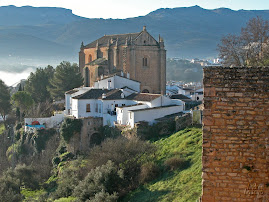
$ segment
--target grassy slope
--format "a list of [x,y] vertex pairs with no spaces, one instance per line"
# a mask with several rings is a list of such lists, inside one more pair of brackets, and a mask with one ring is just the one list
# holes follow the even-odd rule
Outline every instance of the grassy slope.
[[159,140],[154,143],[158,146],[158,150],[156,154],[156,160],[159,165],[163,165],[163,162],[169,158],[175,156],[179,156],[184,158],[190,160],[191,165],[187,168],[183,170],[167,171],[163,172],[158,179],[143,186],[131,193],[126,199],[126,201],[178,201],[176,202],[185,201],[196,201],[199,197],[201,193],[201,168],[202,132],[200,128],[188,128],[171,135],[170,137]]
[[1,135],[4,131],[5,130],[4,123],[0,123],[0,133]]

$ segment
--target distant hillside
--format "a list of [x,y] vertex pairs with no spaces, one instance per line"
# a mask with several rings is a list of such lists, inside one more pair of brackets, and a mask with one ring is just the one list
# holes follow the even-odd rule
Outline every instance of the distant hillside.
[[48,61],[56,56],[64,59],[62,60],[73,60],[77,57],[81,41],[86,44],[106,34],[110,34],[134,32],[138,32],[142,30],[143,25],[147,25],[147,29],[156,39],[160,33],[164,38],[168,57],[193,58],[204,58],[217,56],[216,46],[222,36],[231,33],[238,33],[248,20],[256,16],[260,16],[265,19],[269,20],[269,11],[249,11],[243,10],[235,11],[224,8],[209,10],[197,6],[185,8],[161,9],[152,12],[145,16],[125,19],[89,19],[80,17],[73,14],[71,10],[61,8],[33,7],[28,6],[22,7],[8,6],[0,7],[0,55],[3,59],[8,56],[19,57],[18,62],[24,62],[23,58],[39,59],[41,56],[43,60]]

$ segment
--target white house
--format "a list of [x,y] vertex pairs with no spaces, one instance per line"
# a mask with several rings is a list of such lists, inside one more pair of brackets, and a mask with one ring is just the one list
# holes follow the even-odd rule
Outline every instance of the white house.
[[156,122],[155,120],[159,118],[161,118],[165,116],[178,113],[183,111],[182,106],[174,105],[166,105],[168,106],[164,106],[149,108],[139,109],[135,109],[128,111],[128,125],[129,125],[133,128],[135,124],[135,123],[143,121],[149,122],[147,123],[152,124]]
[[179,94],[180,94],[184,95],[188,97],[193,101],[203,101],[204,96],[203,95],[203,88],[198,89],[192,88],[179,88],[178,93]]
[[[103,117],[103,125],[114,126],[115,123],[134,127],[134,124],[140,121],[146,121],[151,124],[155,122],[155,119],[178,112],[183,111],[183,103],[179,100],[173,100],[160,94],[139,93],[140,89],[140,83],[123,77],[114,75],[114,76],[105,78],[95,83],[95,88],[83,87],[66,92],[66,107],[65,114],[76,118],[97,117]],[[146,109],[152,109],[147,111]]]
[[121,89],[125,87],[127,87],[132,90],[136,92],[140,92],[140,82],[128,78],[121,76],[117,75],[113,75],[108,77],[103,78],[100,80],[95,82],[94,84],[94,88],[103,89]]

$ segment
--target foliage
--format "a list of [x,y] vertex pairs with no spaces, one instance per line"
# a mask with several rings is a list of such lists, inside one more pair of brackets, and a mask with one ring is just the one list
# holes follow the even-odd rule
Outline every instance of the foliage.
[[66,118],[62,124],[60,129],[60,133],[61,135],[67,143],[68,143],[71,138],[72,138],[75,133],[79,133],[81,130],[82,124],[82,120],[78,119],[74,119]]
[[221,39],[221,44],[218,45],[219,53],[220,58],[223,59],[223,64],[226,66],[245,66],[245,65],[249,66],[268,65],[269,55],[269,46],[268,42],[269,36],[269,21],[263,19],[259,17],[256,17],[249,20],[246,26],[241,29],[241,33],[239,36],[230,34],[225,36]]
[[148,162],[146,163],[141,166],[141,170],[139,175],[139,179],[140,183],[142,183],[143,185],[143,183],[151,181],[157,178],[160,173],[160,170],[157,164],[153,162]]
[[77,64],[73,63],[72,66],[70,62],[63,61],[57,66],[54,74],[53,77],[50,82],[51,86],[49,87],[48,88],[51,95],[55,100],[59,100],[64,99],[65,93],[67,91],[80,86],[83,84],[83,79],[81,75]]
[[63,197],[65,198],[61,198],[53,201],[56,202],[71,202],[76,201],[76,198],[74,197],[66,197],[68,198]]
[[69,168],[64,169],[61,174],[58,181],[57,182],[58,185],[56,190],[53,195],[55,199],[56,198],[67,197],[71,196],[75,188],[78,186],[80,178],[79,179],[79,174],[78,169],[80,168],[73,168],[67,167]]
[[43,189],[39,190],[33,190],[25,188],[22,188],[21,190],[21,194],[23,195],[25,199],[24,198],[24,202],[28,202],[37,201],[41,202],[42,200],[41,201],[41,196],[45,195],[46,193]]
[[33,189],[37,189],[39,187],[37,177],[36,179],[35,172],[32,167],[24,165],[17,165],[15,169],[13,170],[10,169],[3,173],[2,177],[0,179],[0,201],[8,201],[12,202],[13,201],[15,202],[22,201],[23,197],[20,191],[20,189],[23,185],[25,188]]
[[176,157],[172,157],[168,159],[164,162],[164,166],[165,164],[169,169],[173,171],[173,170],[186,168],[189,164],[189,161],[186,161],[185,159],[178,157],[174,156]]
[[29,93],[36,103],[46,102],[44,101],[49,100],[50,100],[50,94],[48,90],[49,84],[50,86],[49,80],[53,77],[54,71],[53,67],[49,65],[45,68],[38,68],[37,67],[36,72],[32,73],[32,71],[25,84],[25,91]]
[[12,95],[12,100],[13,100],[16,107],[19,107],[20,111],[20,120],[22,120],[22,113],[26,113],[34,103],[34,101],[29,93],[28,93],[24,91],[18,91],[18,92]]
[[127,139],[121,136],[115,139],[107,138],[100,146],[96,146],[90,151],[90,155],[86,158],[89,160],[89,165],[93,168],[97,166],[100,166],[104,164],[109,160],[113,161],[116,165],[119,165],[124,166],[123,162],[124,163],[131,163],[131,161],[135,161],[132,163],[141,163],[137,160],[145,154],[154,152],[154,146],[147,142],[145,142],[136,138],[131,139]]
[[6,117],[9,113],[11,110],[10,97],[10,93],[8,88],[2,80],[0,78],[0,117],[1,115],[4,121],[5,127],[6,129],[7,127],[6,123],[5,120],[6,122]]
[[[115,190],[116,192],[119,188],[122,182],[123,178],[123,171],[118,169],[115,164],[111,161],[108,161],[106,164],[99,167],[97,167],[89,172],[85,179],[79,183],[79,185],[75,188],[74,192],[74,196],[78,197],[79,200],[84,201],[88,200],[89,199],[96,198],[92,201],[96,201],[99,198],[109,198],[109,201],[116,201],[116,197]],[[99,193],[102,192],[104,193]]]
[[22,201],[23,197],[20,192],[20,184],[19,179],[18,179],[13,175],[15,174],[9,174],[10,170],[6,171],[0,179],[0,201],[18,202]]
[[94,198],[93,198],[88,201],[93,202],[101,202],[99,201],[108,202],[116,202],[118,198],[117,192],[116,194],[115,192],[112,194],[110,194],[106,192],[103,189],[102,191],[95,194]]
[[0,135],[5,131],[5,127],[3,123],[0,123]]
[[50,138],[51,137],[56,133],[56,130],[54,129],[44,129],[40,130],[37,130],[35,134],[34,133],[32,138],[34,141],[34,145],[38,153],[45,149],[46,143]]
[[20,164],[15,167],[14,171],[13,171],[16,177],[16,178],[20,180],[20,185],[33,190],[39,188],[39,184],[38,179],[36,175],[36,171],[30,166],[26,166],[25,164],[21,165]]
[[124,201],[177,201],[181,202],[190,201],[196,201],[199,197],[201,193],[201,173],[202,165],[201,161],[202,139],[202,132],[200,128],[187,128],[174,134],[169,137],[160,139],[154,143],[158,148],[155,154],[155,160],[161,167],[166,160],[175,157],[179,157],[184,159],[189,162],[189,167],[185,169],[177,169],[172,172],[164,169],[159,178],[144,185],[135,191],[131,193],[126,197]]

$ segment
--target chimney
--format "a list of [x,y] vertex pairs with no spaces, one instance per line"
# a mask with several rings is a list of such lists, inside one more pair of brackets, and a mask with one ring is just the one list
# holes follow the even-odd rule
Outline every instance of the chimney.
[[102,95],[102,99],[105,99],[106,98],[106,94],[104,92]]
[[124,74],[122,70],[121,72],[121,76],[124,77]]
[[130,75],[128,71],[127,74],[127,78],[130,79]]
[[124,93],[121,93],[121,98],[123,99],[125,97]]

